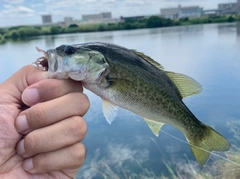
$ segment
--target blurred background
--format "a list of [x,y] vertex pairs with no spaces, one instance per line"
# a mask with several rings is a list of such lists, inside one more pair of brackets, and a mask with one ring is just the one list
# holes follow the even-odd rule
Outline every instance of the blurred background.
[[[74,44],[97,41],[117,44],[130,49],[135,49],[151,57],[162,65],[168,71],[185,74],[193,78],[203,86],[203,92],[195,96],[189,97],[183,100],[188,107],[199,120],[215,129],[229,140],[232,145],[230,152],[218,154],[240,164],[239,153],[240,134],[239,130],[240,124],[240,91],[240,1],[219,0],[203,1],[196,0],[188,1],[179,0],[163,1],[154,0],[150,1],[136,0],[85,0],[77,1],[57,0],[34,1],[14,0],[10,1],[4,0],[0,5],[0,52],[1,56],[0,73],[0,82],[4,81],[24,65],[30,64],[43,55],[34,50],[36,46],[45,50],[51,49],[63,44]],[[188,145],[161,132],[157,138],[151,131],[143,119],[139,116],[123,109],[119,111],[115,120],[110,126],[106,121],[102,113],[101,99],[89,91],[83,91],[88,95],[91,103],[90,109],[84,117],[88,125],[88,132],[84,142],[88,150],[87,157],[83,165],[79,170],[77,178],[96,179],[112,178],[116,179],[162,178],[240,178],[240,168],[233,164],[213,155],[205,166],[200,166],[193,157]],[[168,125],[164,125],[163,130],[185,141],[184,136],[176,129]]]

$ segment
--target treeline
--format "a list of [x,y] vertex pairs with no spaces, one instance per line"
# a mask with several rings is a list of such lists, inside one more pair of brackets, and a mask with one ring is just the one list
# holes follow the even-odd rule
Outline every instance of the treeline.
[[6,29],[4,28],[0,28],[0,44],[8,40],[18,40],[24,39],[35,36],[46,35],[62,34],[71,33],[88,32],[107,31],[122,30],[126,30],[146,28],[151,28],[164,27],[184,25],[214,23],[233,22],[240,21],[240,15],[235,15],[233,16],[217,16],[211,17],[189,18],[184,18],[173,20],[157,16],[152,16],[147,19],[135,20],[127,20],[124,22],[115,23],[101,24],[88,24],[82,25],[72,24],[68,26],[41,26],[43,27],[37,26],[17,26]]

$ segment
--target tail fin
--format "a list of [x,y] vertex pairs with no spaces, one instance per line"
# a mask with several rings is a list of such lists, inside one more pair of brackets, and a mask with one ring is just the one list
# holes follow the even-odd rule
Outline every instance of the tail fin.
[[204,136],[200,139],[195,140],[193,139],[187,139],[189,143],[189,145],[197,161],[202,165],[204,165],[207,161],[209,157],[211,151],[225,151],[229,150],[230,146],[230,143],[221,135],[212,128],[208,126],[206,126],[206,128]]

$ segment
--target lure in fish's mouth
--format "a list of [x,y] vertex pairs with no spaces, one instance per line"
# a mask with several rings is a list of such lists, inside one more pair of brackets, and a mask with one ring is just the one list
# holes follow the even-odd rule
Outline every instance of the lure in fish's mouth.
[[48,71],[49,66],[48,63],[48,56],[46,52],[47,51],[42,50],[37,47],[36,48],[38,52],[42,52],[44,55],[44,56],[39,58],[34,62],[32,63],[34,64],[38,67],[36,68],[42,69],[40,70]]

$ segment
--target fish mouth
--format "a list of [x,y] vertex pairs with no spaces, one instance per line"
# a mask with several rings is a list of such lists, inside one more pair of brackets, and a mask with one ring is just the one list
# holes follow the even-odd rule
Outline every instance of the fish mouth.
[[48,61],[48,57],[47,52],[43,50],[38,48],[37,46],[36,49],[38,52],[42,52],[44,55],[44,56],[39,58],[34,62],[31,64],[35,64],[39,70],[40,69],[46,71],[48,71],[49,65]]
[[48,57],[48,62],[49,68],[48,70],[49,74],[49,78],[58,79],[68,79],[69,77],[68,73],[65,71],[64,66],[64,57],[63,57],[57,53],[56,49],[51,49],[46,52],[46,53]]
[[[37,59],[33,64],[35,64],[37,67],[38,68],[45,71],[48,71],[49,75],[48,74],[49,78],[54,79],[65,79],[69,78],[69,76],[64,70],[63,57],[59,56],[56,51],[55,49],[51,49],[47,51],[47,52],[43,50],[36,47],[37,51],[43,53],[44,56]],[[57,64],[56,67],[55,69],[55,64]]]

